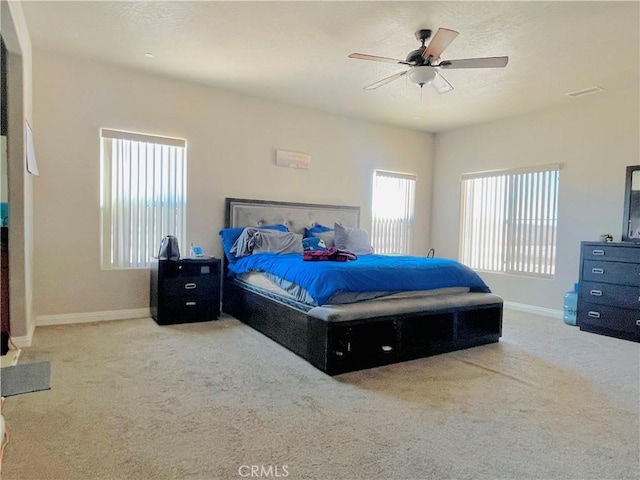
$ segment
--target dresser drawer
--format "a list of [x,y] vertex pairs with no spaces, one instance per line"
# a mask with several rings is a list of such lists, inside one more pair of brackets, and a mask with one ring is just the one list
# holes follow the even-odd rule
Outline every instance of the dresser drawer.
[[582,244],[582,250],[583,260],[595,260],[616,261],[623,262],[640,263],[640,248],[632,246],[608,245],[604,242],[600,244]]
[[582,270],[582,280],[587,281],[634,286],[640,286],[640,264],[617,262],[612,262],[589,260],[584,260]]
[[584,302],[578,304],[577,322],[581,329],[589,329],[591,328],[625,332],[634,336],[640,340],[640,311],[634,310],[611,307]]
[[590,282],[581,282],[579,292],[579,302],[586,302],[616,307],[640,310],[640,288],[636,287]]

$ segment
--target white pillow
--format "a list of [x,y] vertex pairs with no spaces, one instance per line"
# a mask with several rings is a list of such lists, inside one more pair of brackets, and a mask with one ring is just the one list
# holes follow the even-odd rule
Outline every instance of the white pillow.
[[334,227],[335,233],[335,245],[337,249],[346,250],[350,251],[358,255],[372,254],[374,251],[369,240],[367,230],[346,227],[336,223]]

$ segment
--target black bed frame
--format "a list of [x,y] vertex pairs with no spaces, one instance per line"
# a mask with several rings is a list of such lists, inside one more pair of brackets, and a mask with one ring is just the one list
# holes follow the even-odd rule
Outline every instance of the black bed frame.
[[[243,288],[228,277],[225,258],[222,305],[224,311],[284,346],[329,375],[333,375],[497,342],[501,335],[503,304],[499,302],[473,306],[440,308],[415,313],[379,316],[346,321],[330,322],[314,317],[302,311],[263,295]],[[226,202],[225,227],[254,225],[235,225],[231,211],[233,206],[244,203],[281,209],[306,207],[317,209],[358,208],[322,205],[237,199],[227,198]]]

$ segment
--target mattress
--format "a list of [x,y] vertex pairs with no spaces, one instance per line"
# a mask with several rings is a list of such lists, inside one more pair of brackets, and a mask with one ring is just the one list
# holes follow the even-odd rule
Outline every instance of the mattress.
[[[274,296],[290,301],[310,307],[316,307],[317,305],[310,296],[303,293],[297,295],[282,287],[281,285],[286,285],[290,283],[275,276],[264,272],[251,272],[249,273],[236,276],[236,278],[243,286],[251,286],[253,291],[261,291],[269,296]],[[333,305],[357,303],[365,300],[411,299],[430,297],[440,295],[450,295],[470,292],[468,287],[448,287],[439,289],[399,292],[342,292],[338,295],[334,296],[334,300],[338,300]],[[296,286],[302,293],[305,290],[300,287]]]
[[502,298],[490,293],[470,292],[468,287],[451,287],[422,291],[399,292],[364,301],[332,305],[316,306],[301,302],[294,296],[271,281],[265,274],[258,272],[253,272],[235,277],[234,282],[241,287],[319,319],[328,322],[336,322],[381,316],[456,308],[474,307],[485,305],[502,304]]
[[240,287],[244,289],[268,298],[276,302],[305,313],[315,306],[307,304],[296,299],[295,297],[271,282],[262,274],[256,272],[235,276],[231,281]]

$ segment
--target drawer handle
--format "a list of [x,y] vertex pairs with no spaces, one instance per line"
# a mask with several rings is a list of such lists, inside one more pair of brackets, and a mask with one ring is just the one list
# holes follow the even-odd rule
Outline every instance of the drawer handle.
[[600,313],[595,311],[589,311],[588,314],[589,317],[596,318],[600,318]]
[[591,272],[594,274],[602,274],[604,273],[604,269],[602,268],[592,268]]
[[640,326],[640,320],[637,320],[636,323],[637,326]]
[[189,301],[191,302],[186,302],[185,305],[188,306],[196,306],[196,302]]
[[197,285],[196,283],[189,283],[185,284],[185,289],[195,289]]
[[600,249],[596,249],[592,251],[592,254],[595,255],[599,256],[603,256],[605,255],[605,251]]
[[602,291],[600,290],[590,290],[590,294],[593,296],[602,296]]

